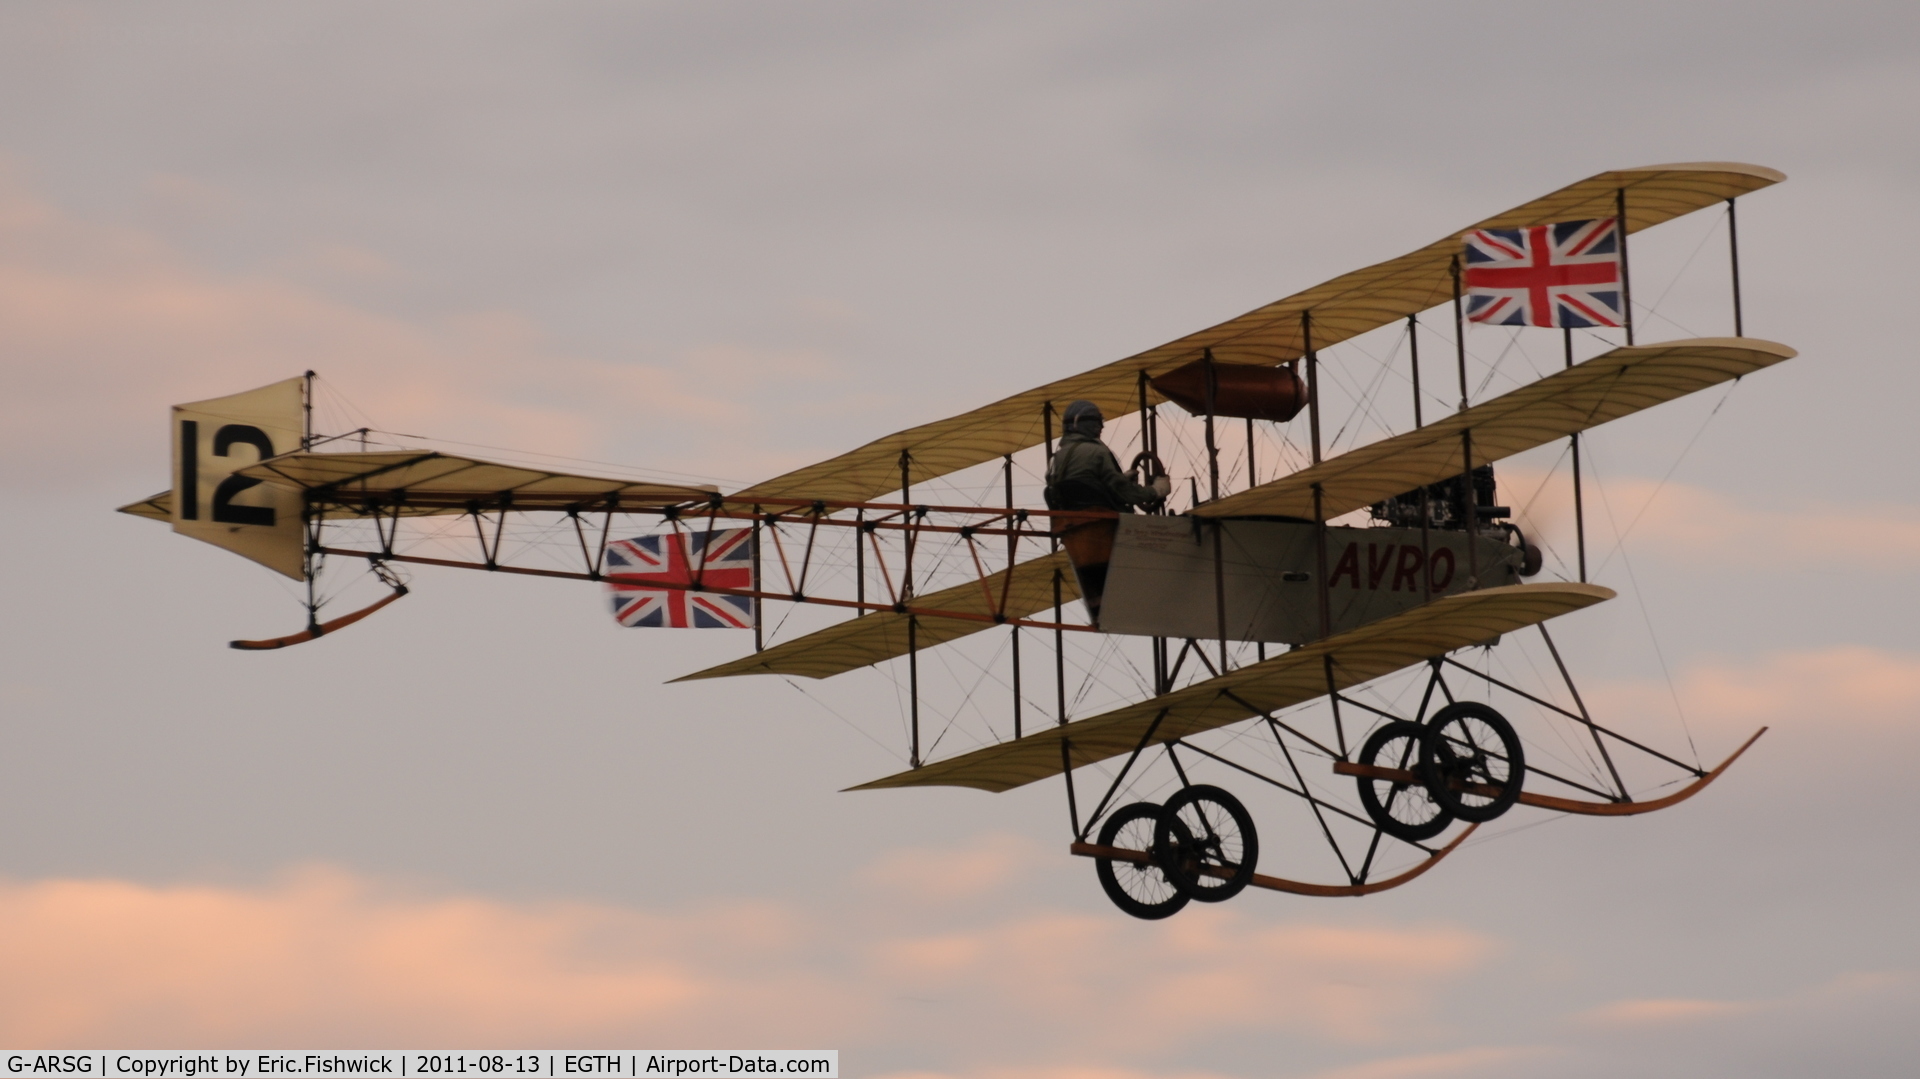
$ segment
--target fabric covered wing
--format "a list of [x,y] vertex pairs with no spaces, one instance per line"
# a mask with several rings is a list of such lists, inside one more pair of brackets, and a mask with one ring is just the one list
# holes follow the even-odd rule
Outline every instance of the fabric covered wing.
[[397,500],[401,516],[468,513],[473,507],[548,510],[658,507],[709,499],[715,488],[593,477],[514,466],[428,451],[398,450],[357,453],[290,452],[238,471],[269,484],[304,489],[312,500],[325,504],[328,518],[357,516],[362,508],[378,506],[390,513]]
[[[1039,444],[1045,435],[1043,411],[1050,402],[1056,411],[1075,399],[1093,400],[1109,419],[1140,408],[1140,375],[1157,376],[1198,358],[1203,348],[1212,348],[1219,362],[1277,364],[1302,356],[1308,343],[1303,313],[1310,313],[1311,345],[1322,349],[1451,299],[1451,263],[1467,233],[1480,229],[1517,227],[1615,215],[1616,193],[1625,190],[1629,233],[1782,181],[1785,175],[1761,166],[1723,162],[1660,165],[1604,172],[1455,232],[1407,255],[1354,271],[1209,328],[1105,366],[1022,393],[960,415],[890,435],[852,451],[747,488],[731,497],[749,503],[756,497],[864,501],[901,487],[901,453],[909,454],[910,478],[918,483]],[[1149,403],[1165,400],[1148,388]]]
[[1067,741],[1073,768],[1131,753],[1157,719],[1156,743],[1197,734],[1311,700],[1329,691],[1322,657],[1332,656],[1334,685],[1343,689],[1614,597],[1614,591],[1595,585],[1556,583],[1516,585],[1454,595],[1177,691],[1013,741],[975,751],[850,788],[856,790],[919,786],[964,786],[997,793],[1062,773],[1062,740]]
[[1706,338],[1616,349],[1418,429],[1371,444],[1278,479],[1196,508],[1194,514],[1209,517],[1280,515],[1311,519],[1314,514],[1313,487],[1322,487],[1322,514],[1329,519],[1465,471],[1462,432],[1470,430],[1474,466],[1485,464],[1792,358],[1795,350],[1773,342],[1740,338]]
[[[908,651],[907,615],[883,612],[848,620],[742,658],[675,679],[685,681],[749,674],[782,674],[821,679],[902,656]],[[1022,619],[1053,605],[1055,571],[1060,574],[1062,603],[1080,598],[1073,573],[1064,551],[1015,565],[1010,587],[1004,570],[985,579],[995,602],[991,605],[978,580],[914,598],[914,606],[967,613],[992,614],[1003,589],[1007,587],[1004,615]],[[992,622],[920,616],[915,643],[923,649],[995,627]]]

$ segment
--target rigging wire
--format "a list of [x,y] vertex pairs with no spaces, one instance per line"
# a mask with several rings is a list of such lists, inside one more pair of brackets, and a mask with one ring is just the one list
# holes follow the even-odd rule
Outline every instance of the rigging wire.
[[[1740,383],[1738,378],[1729,384],[1719,400],[1703,421],[1625,529],[1618,534],[1622,542],[1644,516],[1660,493],[1731,396]],[[1611,552],[1598,568],[1603,571],[1613,558]],[[1616,553],[1623,553],[1623,547],[1616,547]]]
[[1620,556],[1631,583],[1636,603],[1646,628],[1696,766],[1701,765],[1701,759],[1687,720],[1686,713],[1644,599],[1644,593],[1625,551],[1624,536],[1618,529],[1617,520],[1612,513],[1597,463],[1597,455],[1590,455],[1595,488],[1599,492],[1602,506],[1609,523],[1615,534],[1615,550]]
[[906,763],[906,759],[890,747],[876,738],[862,727],[808,692],[790,678],[781,678],[785,683],[808,700],[843,722],[897,760]]

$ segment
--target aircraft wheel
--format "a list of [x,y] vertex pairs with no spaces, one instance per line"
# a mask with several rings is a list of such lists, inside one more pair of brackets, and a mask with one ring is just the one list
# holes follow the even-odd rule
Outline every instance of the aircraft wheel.
[[1496,710],[1480,702],[1458,701],[1437,710],[1427,721],[1427,737],[1421,748],[1421,770],[1434,803],[1462,821],[1485,822],[1499,817],[1518,800],[1525,770],[1523,746],[1513,728]]
[[1220,787],[1197,785],[1184,788],[1165,803],[1156,832],[1157,846],[1167,854],[1167,876],[1181,893],[1201,902],[1220,902],[1239,894],[1252,879],[1258,858],[1258,838],[1251,816],[1239,800]]
[[[1437,836],[1453,822],[1453,815],[1437,803],[1423,782],[1405,782],[1359,776],[1357,780],[1359,798],[1366,812],[1380,830],[1402,840],[1417,842]],[[1428,729],[1410,721],[1393,721],[1375,730],[1361,747],[1357,763],[1420,774],[1422,747],[1428,735]]]
[[[1124,912],[1137,918],[1152,920],[1169,917],[1187,905],[1189,897],[1173,885],[1165,870],[1155,841],[1162,815],[1161,807],[1152,803],[1141,802],[1124,806],[1110,815],[1098,835],[1099,845],[1150,852],[1153,857],[1143,863],[1101,857],[1095,859],[1097,875],[1109,899]],[[1191,842],[1182,825],[1177,822],[1170,831],[1176,842]]]

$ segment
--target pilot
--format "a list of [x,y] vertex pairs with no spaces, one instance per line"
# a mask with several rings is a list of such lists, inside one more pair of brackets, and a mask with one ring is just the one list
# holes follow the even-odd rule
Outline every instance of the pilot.
[[1063,436],[1049,466],[1045,493],[1049,508],[1060,510],[1106,509],[1122,513],[1132,512],[1131,506],[1163,503],[1170,491],[1170,481],[1164,473],[1152,476],[1147,487],[1134,483],[1121,470],[1112,451],[1099,439],[1105,421],[1099,407],[1088,400],[1077,400],[1068,405],[1063,416]]

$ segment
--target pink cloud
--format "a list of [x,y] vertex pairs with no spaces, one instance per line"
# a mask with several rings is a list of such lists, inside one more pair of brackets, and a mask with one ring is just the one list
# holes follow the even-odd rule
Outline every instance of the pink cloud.
[[1584,1011],[1573,1017],[1578,1025],[1603,1030],[1662,1027],[1678,1027],[1772,1012],[1802,1012],[1816,1008],[1851,1008],[1874,1000],[1895,997],[1912,986],[1916,980],[1910,971],[1851,971],[1780,997],[1739,1001],[1681,998],[1625,999]]
[[[717,903],[676,911],[652,911],[601,903],[522,902],[401,890],[334,868],[308,868],[261,886],[149,885],[113,879],[0,884],[0,1039],[14,1045],[463,1044],[477,1046],[600,1043],[842,1047],[886,1037],[967,1059],[986,1049],[1102,1066],[1233,1030],[1290,1029],[1303,1038],[1367,1044],[1433,1028],[1430,1011],[1438,995],[1483,963],[1493,943],[1455,927],[1339,927],[1269,921],[1212,907],[1160,924],[1023,907],[986,912],[982,924],[937,932],[917,927],[946,915],[921,909],[911,929],[889,928],[877,917],[899,897],[820,917],[774,903]],[[981,920],[978,905],[957,914]]]
[[[0,886],[0,963],[10,974],[0,985],[0,1039],[12,1045],[142,1045],[447,1042],[480,1046],[569,1042],[617,1034],[749,1044],[800,1043],[821,1029],[846,1028],[849,1011],[844,993],[823,992],[818,977],[778,960],[789,955],[800,929],[789,914],[769,906],[728,906],[670,917],[580,902],[512,905],[473,897],[426,897],[394,893],[337,870],[308,869],[266,888],[154,887],[119,881],[54,881]],[[772,969],[718,971],[712,957],[739,958],[745,952]]]
[[[1690,719],[1725,734],[1740,734],[1762,724],[1802,723],[1815,716],[1824,727],[1837,723],[1893,728],[1910,726],[1920,711],[1920,657],[1859,645],[1841,645],[1818,649],[1772,653],[1751,661],[1710,661],[1696,664],[1679,677],[1676,689]],[[1668,714],[1673,710],[1667,685],[1650,681],[1601,684],[1592,688],[1593,703],[1606,714]]]
[[861,874],[862,881],[922,903],[946,903],[972,901],[999,890],[1013,881],[1017,872],[1032,865],[1041,855],[1033,841],[1016,835],[995,834],[978,836],[961,848],[906,848],[889,853],[868,866]]
[[1463,1049],[1401,1056],[1370,1061],[1314,1074],[1310,1079],[1424,1079],[1428,1077],[1477,1076],[1504,1065],[1551,1055],[1554,1051],[1546,1047],[1520,1047],[1484,1046]]
[[[1345,1042],[1363,1042],[1401,1035],[1428,1022],[1426,1014],[1434,990],[1478,968],[1494,949],[1484,936],[1457,928],[1342,927],[1263,923],[1244,913],[1215,907],[1192,909],[1167,922],[1144,926],[1111,918],[1042,913],[967,930],[882,941],[871,950],[874,976],[935,997],[959,994],[998,1005],[977,1020],[992,1028],[1028,1014],[1048,1014],[1100,1044],[1146,1050],[1213,1030],[1288,1028]],[[1157,977],[1143,981],[1130,974],[1153,969]]]
[[[1623,532],[1629,555],[1644,553],[1712,567],[1778,566],[1813,559],[1828,561],[1836,557],[1836,540],[1843,540],[1845,557],[1856,566],[1905,571],[1920,567],[1920,509],[1903,503],[1810,504],[1792,511],[1754,505],[1698,486],[1636,477],[1613,477],[1599,485],[1589,477],[1585,494],[1589,567],[1598,568],[1615,550],[1617,536]],[[1517,522],[1528,535],[1545,538],[1562,560],[1574,558],[1574,515],[1570,481],[1565,471],[1550,478],[1540,471],[1514,467],[1502,470],[1503,499],[1522,512]]]

